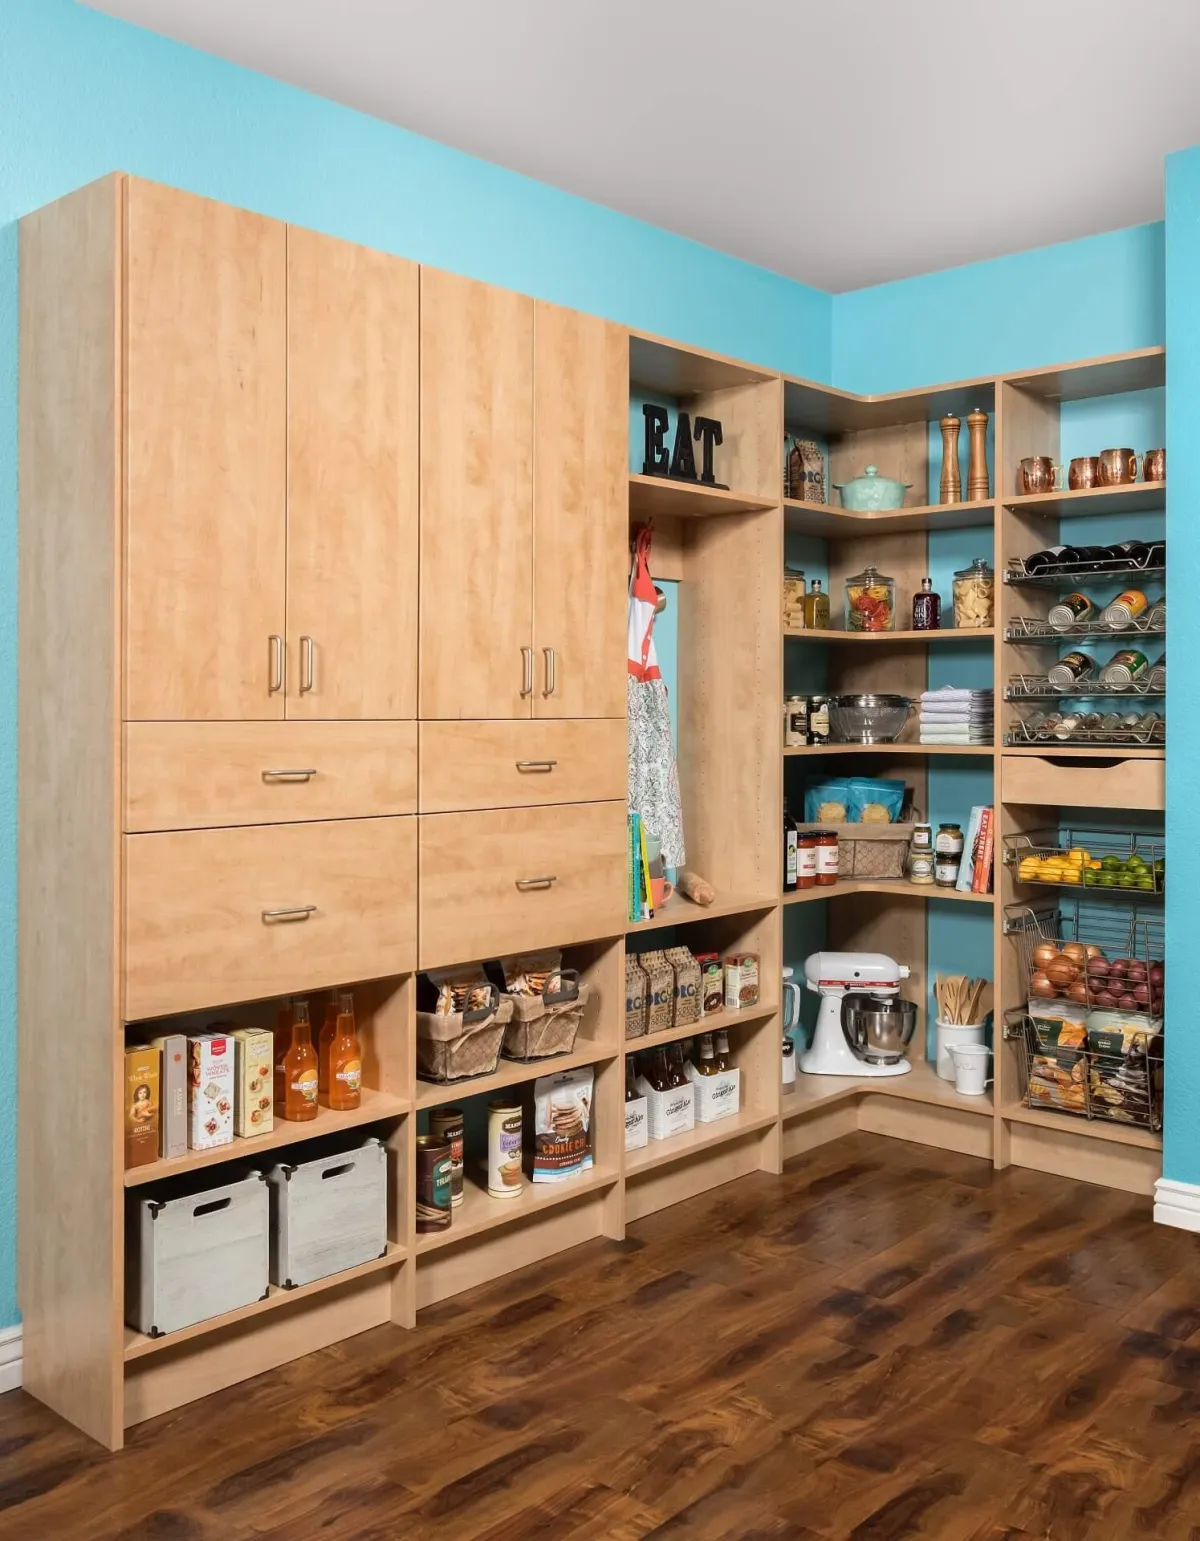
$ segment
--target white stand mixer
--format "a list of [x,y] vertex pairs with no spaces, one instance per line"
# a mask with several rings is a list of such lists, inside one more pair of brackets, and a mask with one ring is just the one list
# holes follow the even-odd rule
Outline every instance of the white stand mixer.
[[[901,981],[909,977],[909,968],[882,954],[861,952],[820,952],[810,955],[805,961],[805,981],[809,989],[822,996],[811,1048],[799,1057],[799,1067],[804,1073],[853,1077],[886,1077],[906,1074],[913,1068],[903,1053],[915,1023],[915,1008],[909,1002],[896,1002]],[[906,1035],[899,1022],[882,1037],[859,1037],[857,1050],[852,1044],[860,1013],[847,996],[875,997],[879,1010],[865,1012],[867,1017],[889,1016],[895,1006],[903,1009],[908,1022]],[[852,1019],[847,1026],[847,1008]]]

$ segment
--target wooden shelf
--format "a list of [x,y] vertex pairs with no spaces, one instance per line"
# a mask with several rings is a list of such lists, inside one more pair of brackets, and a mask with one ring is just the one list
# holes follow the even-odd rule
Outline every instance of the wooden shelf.
[[1160,387],[1165,384],[1165,347],[1156,346],[1067,364],[1008,374],[1004,381],[1032,396],[1054,401],[1082,400]]
[[124,1171],[124,1186],[129,1188],[177,1175],[232,1161],[252,1161],[263,1154],[326,1135],[359,1127],[377,1121],[401,1116],[409,1112],[413,1105],[410,1100],[391,1094],[363,1088],[359,1110],[340,1112],[321,1106],[316,1118],[306,1122],[290,1122],[277,1119],[271,1133],[253,1138],[235,1138],[231,1143],[208,1150],[192,1151],[181,1157],[158,1161]]
[[[1057,517],[1108,514],[1129,514],[1165,508],[1166,482],[1156,481],[1073,491],[1062,491],[1040,494],[1018,495],[1003,500],[1004,506],[1014,510]],[[1103,579],[1103,573],[1080,577]]]
[[838,506],[809,503],[793,499],[784,499],[785,529],[790,533],[840,539],[951,529],[990,527],[995,523],[995,500],[942,505],[925,505],[873,512],[851,511]]
[[652,1140],[643,1148],[626,1153],[626,1174],[629,1178],[667,1165],[693,1154],[767,1128],[776,1123],[776,1114],[765,1114],[750,1108],[744,1108],[736,1114],[713,1123],[697,1124],[692,1130],[665,1140]]
[[742,914],[751,914],[775,908],[779,901],[775,898],[718,897],[711,906],[700,906],[676,893],[650,920],[627,924],[626,935],[632,936],[669,926],[674,926]]
[[907,900],[943,900],[990,905],[994,904],[995,895],[963,892],[926,885],[914,885],[905,879],[891,880],[870,880],[848,879],[831,886],[819,887],[783,894],[781,902],[785,905],[833,900],[857,894],[880,894]]
[[657,1046],[699,1035],[748,1025],[765,1020],[776,1014],[780,1007],[776,1004],[761,1004],[753,1008],[724,1010],[703,1017],[693,1023],[625,1040],[625,1052],[635,1054]]
[[487,1094],[532,1080],[539,1076],[597,1063],[616,1058],[620,1053],[620,1047],[590,1040],[577,1039],[577,1047],[573,1052],[526,1062],[501,1060],[498,1069],[491,1075],[471,1078],[445,1084],[434,1083],[418,1079],[415,1105],[419,1110],[454,1104],[463,1099]]
[[931,1063],[923,1059],[910,1060],[913,1069],[906,1075],[887,1077],[842,1077],[807,1075],[797,1068],[796,1091],[783,1099],[782,1117],[785,1123],[792,1122],[825,1107],[867,1093],[930,1105],[951,1108],[990,1118],[994,1111],[992,1090],[981,1096],[965,1096],[956,1091],[953,1082],[942,1080]]
[[760,367],[701,349],[688,347],[650,334],[631,332],[629,342],[631,390],[635,393],[682,398],[745,386],[763,384],[779,377]]
[[866,745],[833,743],[783,749],[784,757],[869,754],[874,755],[963,755],[990,758],[994,755],[994,745],[924,745],[908,741],[899,743]]
[[881,632],[851,631],[842,629],[795,629],[784,626],[783,633],[785,637],[801,638],[821,643],[865,643],[879,645],[885,643],[910,643],[920,645],[937,642],[950,642],[993,641],[996,635],[995,628],[947,628],[930,631],[901,630]]
[[1009,1121],[1045,1128],[1070,1135],[1149,1150],[1161,1151],[1163,1144],[1162,1135],[1150,1130],[1100,1119],[1091,1119],[1051,1110],[1033,1109],[1019,1103],[1006,1105],[1001,1110],[1002,1116]]
[[699,518],[761,511],[779,506],[779,500],[660,477],[631,474],[629,478],[629,510],[631,518]]
[[472,1172],[466,1174],[463,1202],[453,1213],[451,1226],[445,1230],[418,1235],[415,1250],[422,1255],[470,1238],[492,1229],[540,1213],[571,1200],[612,1186],[620,1180],[618,1171],[594,1168],[578,1177],[554,1183],[534,1184],[524,1177],[519,1197],[512,1199],[498,1199],[488,1196],[485,1179]]
[[271,1284],[265,1297],[248,1305],[156,1338],[125,1328],[123,1358],[128,1362],[175,1346],[289,1304],[335,1288],[341,1285],[381,1270],[397,1266],[404,1261],[406,1254],[404,1247],[389,1242],[384,1255],[357,1266],[290,1290]]
[[879,395],[858,395],[800,379],[784,376],[784,414],[789,433],[797,430],[835,434],[933,421],[949,413],[963,418],[976,407],[994,412],[995,377],[984,377],[931,387]]

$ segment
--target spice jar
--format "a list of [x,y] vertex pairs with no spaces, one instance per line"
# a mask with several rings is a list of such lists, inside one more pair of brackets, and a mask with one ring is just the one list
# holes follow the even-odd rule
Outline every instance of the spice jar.
[[975,558],[969,567],[954,573],[953,596],[956,627],[962,629],[989,629],[994,625],[995,572],[984,558]]
[[797,886],[799,890],[810,889],[817,885],[817,834],[810,830],[804,830],[799,832]]
[[815,833],[816,880],[817,886],[831,886],[837,884],[839,872],[839,839],[835,830],[822,830]]
[[941,823],[934,841],[934,875],[936,886],[953,889],[957,884],[964,848],[964,837],[961,827],[955,823]]
[[865,633],[895,630],[895,582],[892,577],[880,574],[875,567],[871,566],[846,580],[846,629]]

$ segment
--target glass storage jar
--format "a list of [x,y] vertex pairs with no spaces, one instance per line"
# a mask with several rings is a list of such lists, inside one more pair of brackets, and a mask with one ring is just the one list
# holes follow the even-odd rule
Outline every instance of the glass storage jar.
[[875,566],[869,566],[861,572],[847,579],[845,585],[846,630],[868,633],[895,630],[895,582],[893,578],[879,573]]
[[975,558],[969,567],[954,573],[953,596],[956,629],[988,629],[994,625],[995,573],[985,558]]

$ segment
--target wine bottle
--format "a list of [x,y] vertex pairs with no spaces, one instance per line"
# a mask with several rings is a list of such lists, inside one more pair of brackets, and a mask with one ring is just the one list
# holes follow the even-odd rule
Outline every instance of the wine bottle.
[[1034,553],[1025,559],[1025,569],[1028,574],[1035,576],[1053,567],[1068,566],[1072,564],[1076,555],[1075,547],[1060,546],[1045,549]]

